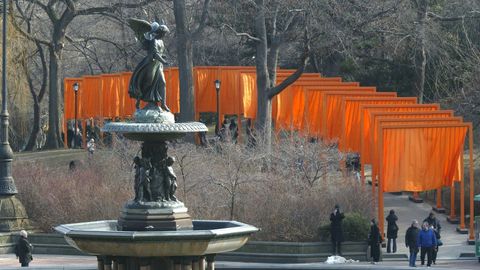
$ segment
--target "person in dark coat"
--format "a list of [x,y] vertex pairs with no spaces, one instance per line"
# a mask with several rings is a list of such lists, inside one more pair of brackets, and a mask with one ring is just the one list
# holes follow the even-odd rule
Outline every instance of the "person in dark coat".
[[429,225],[433,227],[436,233],[438,233],[438,235],[440,235],[441,227],[440,222],[435,216],[434,212],[430,212],[429,216],[422,222],[428,222]]
[[420,247],[421,257],[420,255],[421,261],[421,265],[423,266],[425,262],[425,254],[427,257],[427,267],[431,266],[432,260],[432,254],[433,250],[437,245],[436,241],[437,242],[435,234],[428,223],[429,222],[424,222],[422,226],[422,230],[419,232],[417,240],[418,246]]
[[418,222],[417,220],[413,220],[411,225],[407,230],[405,236],[405,244],[409,249],[409,266],[412,267],[416,267],[416,265],[415,264],[418,252],[418,245],[417,241],[419,230],[418,226]]
[[341,255],[341,244],[344,240],[343,236],[342,221],[344,218],[344,214],[340,212],[340,208],[338,204],[336,204],[334,209],[330,216],[331,225],[330,232],[331,232],[332,250],[333,255]]
[[387,245],[387,253],[392,253],[390,252],[396,253],[397,249],[396,241],[398,230],[399,229],[397,224],[395,223],[398,219],[396,215],[394,210],[390,210],[390,212],[386,219],[387,223],[388,223],[387,228],[387,240],[388,238]]
[[232,138],[232,142],[236,143],[237,142],[238,134],[239,136],[238,128],[237,124],[236,124],[234,119],[232,118],[230,121],[229,129],[231,138]]
[[370,232],[368,238],[368,243],[371,249],[371,251],[370,255],[372,259],[372,264],[379,262],[380,256],[380,247],[381,239],[380,232],[375,219],[371,220]]
[[440,234],[441,228],[440,221],[436,218],[434,212],[430,212],[429,216],[423,221],[428,223],[430,225],[430,229],[432,229],[435,234],[437,241],[437,245],[433,248],[432,253],[432,263],[435,264],[436,264],[436,259],[438,251],[439,244],[442,242],[438,240],[442,237],[441,236]]
[[28,238],[27,240],[28,235],[26,231],[22,230],[21,232],[20,230],[20,237],[15,248],[15,253],[22,267],[28,267],[30,262],[33,260],[32,254],[33,246],[29,243]]

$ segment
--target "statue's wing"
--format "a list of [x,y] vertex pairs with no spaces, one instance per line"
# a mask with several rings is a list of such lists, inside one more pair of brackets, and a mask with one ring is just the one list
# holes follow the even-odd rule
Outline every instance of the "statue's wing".
[[135,33],[135,35],[137,39],[142,45],[145,40],[145,36],[143,35],[147,32],[151,31],[151,27],[150,23],[144,20],[143,20],[131,18],[127,20],[127,22],[130,27]]

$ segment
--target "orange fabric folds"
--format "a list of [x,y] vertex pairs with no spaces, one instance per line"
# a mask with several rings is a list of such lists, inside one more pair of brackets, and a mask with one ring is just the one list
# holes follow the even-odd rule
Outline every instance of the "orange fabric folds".
[[123,115],[123,102],[121,94],[122,78],[120,74],[105,74],[101,76],[103,87],[103,116],[109,118],[119,117]]
[[360,146],[361,164],[371,164],[371,157],[370,148],[365,147],[365,145],[368,141],[371,135],[370,132],[372,121],[371,113],[376,112],[403,112],[426,111],[434,111],[440,108],[438,104],[414,104],[410,105],[361,105],[360,108],[361,119],[360,120]]
[[381,190],[385,192],[411,191],[415,192],[419,191],[430,190],[446,186],[451,186],[455,177],[455,174],[459,157],[462,153],[465,139],[468,128],[468,124],[463,124],[411,125],[413,124],[404,125],[380,126],[380,143],[379,147],[380,159],[380,181]]
[[79,111],[79,118],[88,118],[93,117],[102,116],[102,111],[103,103],[102,96],[103,98],[102,89],[102,81],[101,76],[84,76],[83,80],[82,99],[83,107],[81,111]]
[[360,152],[360,119],[361,121],[360,112],[360,105],[376,105],[399,104],[415,104],[418,99],[411,97],[392,98],[378,97],[364,97],[360,98],[348,97],[344,97],[342,104],[342,126],[341,139],[339,142],[339,146],[340,150],[345,151]]
[[257,106],[257,100],[256,77],[256,73],[240,73],[240,86],[243,91],[242,96],[242,104],[243,108],[242,108],[245,118],[252,118],[252,119],[256,118]]
[[348,92],[346,95],[345,92],[325,92],[325,103],[328,109],[329,115],[327,115],[326,128],[326,138],[332,140],[339,140],[341,137],[343,125],[344,106],[343,101],[346,97],[353,98],[381,97],[385,98],[388,97],[393,98],[398,95],[394,92],[375,92],[371,93],[369,92],[365,93],[355,92]]

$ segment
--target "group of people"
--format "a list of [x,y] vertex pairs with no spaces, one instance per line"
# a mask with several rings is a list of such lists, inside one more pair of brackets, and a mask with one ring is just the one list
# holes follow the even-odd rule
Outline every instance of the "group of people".
[[413,220],[411,226],[407,230],[405,237],[405,243],[409,250],[409,266],[414,267],[416,266],[416,261],[417,255],[420,249],[420,254],[421,266],[425,265],[425,256],[427,259],[427,267],[432,265],[430,264],[435,264],[439,246],[443,244],[440,239],[441,237],[440,233],[441,227],[440,223],[433,212],[423,221],[421,230],[419,227],[419,224],[417,220]]
[[[424,219],[420,230],[418,220],[413,220],[411,226],[407,229],[405,237],[405,244],[409,251],[409,267],[416,267],[416,261],[418,252],[420,251],[420,256],[421,266],[425,265],[425,259],[427,259],[427,267],[431,266],[432,263],[435,264],[439,246],[443,245],[440,233],[441,227],[440,223],[432,211],[428,217]],[[343,242],[342,220],[346,217],[340,210],[338,203],[330,215],[331,227],[332,253],[335,255],[341,255],[341,242]],[[370,230],[368,236],[368,244],[370,247],[370,256],[373,264],[377,263],[380,259],[380,250],[382,241],[382,237],[375,218],[370,221]],[[390,210],[389,214],[386,218],[387,224],[387,253],[397,253],[397,245],[396,241],[399,228],[397,224],[398,217],[396,215],[394,210]]]

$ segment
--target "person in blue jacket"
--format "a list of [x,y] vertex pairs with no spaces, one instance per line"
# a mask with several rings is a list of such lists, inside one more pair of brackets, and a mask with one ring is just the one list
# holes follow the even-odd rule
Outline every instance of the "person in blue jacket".
[[419,248],[420,246],[420,253],[421,265],[423,266],[425,262],[425,255],[427,255],[427,267],[431,266],[432,262],[432,255],[433,250],[437,245],[437,240],[435,234],[435,232],[431,229],[429,224],[428,222],[424,222],[422,226],[422,230],[419,232],[417,242]]

